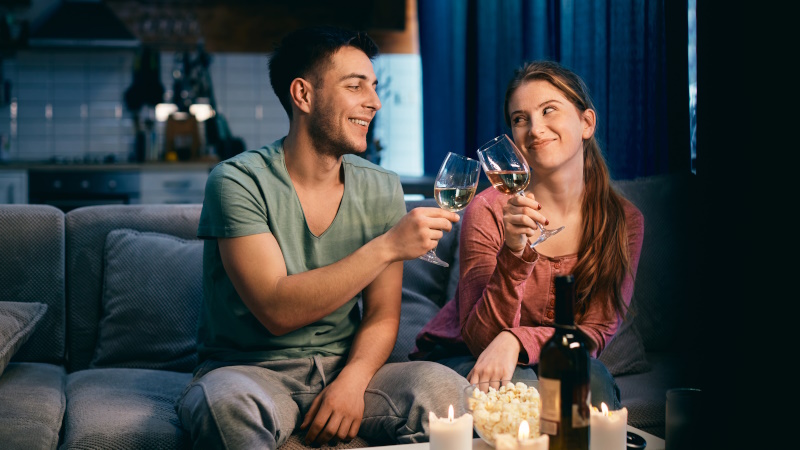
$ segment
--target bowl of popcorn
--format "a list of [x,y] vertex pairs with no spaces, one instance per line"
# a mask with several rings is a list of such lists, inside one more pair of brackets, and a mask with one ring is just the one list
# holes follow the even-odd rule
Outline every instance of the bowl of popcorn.
[[530,439],[539,436],[540,397],[538,389],[538,380],[521,380],[513,382],[508,380],[480,382],[466,387],[464,396],[467,409],[473,416],[473,423],[476,433],[490,446],[495,447],[495,441],[499,435],[506,435],[517,436],[522,420],[528,421]]

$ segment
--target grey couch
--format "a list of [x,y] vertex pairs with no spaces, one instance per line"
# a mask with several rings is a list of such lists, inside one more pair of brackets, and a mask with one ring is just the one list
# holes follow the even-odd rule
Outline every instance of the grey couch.
[[[194,346],[196,320],[201,299],[201,243],[195,236],[201,205],[107,205],[80,208],[65,214],[47,205],[0,205],[0,449],[187,448],[188,436],[181,428],[173,404],[191,377],[196,358]],[[690,288],[694,243],[685,238],[684,215],[674,213],[692,204],[695,179],[690,175],[668,175],[616,182],[617,187],[643,211],[647,225],[630,318],[600,357],[615,374],[632,425],[663,438],[666,388],[691,386],[699,382],[692,368],[692,325],[685,314],[691,306]],[[405,262],[401,327],[390,361],[405,361],[418,331],[454,293],[458,275],[458,227],[440,242],[436,252],[451,263],[449,270],[417,260]],[[406,206],[433,205],[432,200],[409,201]],[[287,449],[299,446],[296,438],[283,446]],[[360,440],[347,447],[367,444]]]

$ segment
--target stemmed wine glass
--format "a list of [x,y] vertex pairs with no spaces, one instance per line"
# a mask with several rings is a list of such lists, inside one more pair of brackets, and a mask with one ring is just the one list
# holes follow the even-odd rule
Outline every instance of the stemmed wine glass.
[[[478,161],[464,156],[449,152],[441,166],[434,183],[434,196],[439,206],[443,209],[454,212],[464,209],[473,198],[476,191],[480,173],[480,165]],[[418,258],[444,267],[449,267],[448,263],[440,259],[435,252],[434,248]]]
[[[486,174],[495,189],[506,194],[516,194],[524,196],[524,191],[530,181],[530,169],[524,157],[507,135],[503,134],[494,138],[479,148],[477,153]],[[534,247],[545,240],[563,230],[564,226],[554,229],[546,230],[541,223],[536,222],[541,234],[530,246]]]

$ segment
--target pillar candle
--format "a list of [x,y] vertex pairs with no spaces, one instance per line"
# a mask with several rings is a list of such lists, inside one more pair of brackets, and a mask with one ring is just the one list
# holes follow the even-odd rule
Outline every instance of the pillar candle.
[[601,411],[594,406],[591,411],[590,432],[590,450],[624,450],[627,446],[627,409],[623,408],[615,411],[609,411],[606,403],[601,403]]
[[515,438],[509,434],[498,434],[495,438],[495,450],[548,450],[549,446],[549,436],[546,434],[542,434],[535,438],[529,438],[530,432],[528,422],[524,419],[520,425],[517,437]]
[[430,436],[430,450],[463,450],[472,448],[473,424],[473,417],[469,414],[465,414],[458,418],[454,419],[454,410],[452,405],[450,405],[447,418],[439,418],[432,412],[429,413]]

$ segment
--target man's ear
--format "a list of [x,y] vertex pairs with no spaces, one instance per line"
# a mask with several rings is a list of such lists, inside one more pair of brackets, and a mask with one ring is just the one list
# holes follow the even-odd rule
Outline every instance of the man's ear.
[[290,85],[290,96],[294,105],[301,111],[306,113],[310,113],[310,106],[313,88],[309,82],[302,78],[295,78]]

